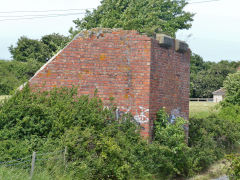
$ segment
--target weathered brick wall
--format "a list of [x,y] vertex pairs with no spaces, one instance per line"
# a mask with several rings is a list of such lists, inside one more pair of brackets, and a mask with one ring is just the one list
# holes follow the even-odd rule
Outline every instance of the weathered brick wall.
[[159,46],[157,41],[150,38],[145,35],[141,35],[135,31],[126,31],[117,29],[113,30],[107,29],[92,29],[94,30],[85,31],[81,33],[67,46],[40,69],[30,81],[30,86],[44,91],[49,90],[55,87],[60,87],[64,86],[68,87],[77,86],[79,94],[88,94],[93,95],[97,88],[99,97],[103,100],[106,106],[110,103],[109,98],[113,96],[120,111],[129,112],[133,114],[136,121],[141,124],[142,128],[141,135],[148,138],[151,133],[152,120],[156,111],[161,107],[165,106],[170,113],[174,109],[179,110],[181,115],[188,118],[189,59],[188,55],[184,55],[179,53],[175,53],[174,49],[168,50]]
[[165,108],[169,115],[172,121],[177,117],[189,118],[189,91],[190,81],[189,77],[190,71],[190,50],[184,53],[180,53],[175,51],[175,45],[169,49],[160,47],[160,46],[157,40],[153,39],[151,52],[152,52],[151,70],[150,97],[150,120],[151,118],[150,126],[153,127],[153,122],[156,116],[156,112],[161,108]]

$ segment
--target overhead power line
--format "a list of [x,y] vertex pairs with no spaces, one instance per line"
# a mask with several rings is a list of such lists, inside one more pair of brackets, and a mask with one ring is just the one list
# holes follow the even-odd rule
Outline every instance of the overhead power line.
[[[50,18],[56,17],[69,16],[73,15],[86,14],[82,12],[75,13],[77,12],[74,13],[56,14],[35,14],[17,15],[12,16],[10,15],[6,15],[0,16],[0,21],[4,21],[19,20],[35,19]],[[53,12],[65,12],[89,10],[95,9],[93,8],[87,8],[85,9],[59,9],[47,10],[29,11],[10,11],[0,12],[0,14],[6,14],[23,13],[36,13]],[[187,4],[195,4],[208,3],[213,2],[220,1],[222,0],[204,0],[202,1],[190,2]],[[6,19],[1,19],[1,17],[4,18]]]
[[9,11],[1,12],[0,10],[0,14],[7,14],[11,13],[9,14],[14,13],[32,13],[47,12],[60,12],[73,11],[77,11],[82,10],[80,11],[87,10],[91,10],[95,8],[86,8],[84,9],[62,9],[56,10],[58,9],[50,10],[43,10],[31,11],[33,10],[29,11]]
[[187,4],[195,4],[208,3],[218,1],[222,1],[220,0],[204,0],[204,1],[190,2]]
[[75,15],[86,14],[84,13],[69,13],[67,14],[55,14],[41,15],[37,15],[33,17],[32,16],[30,17],[14,18],[0,19],[0,21],[5,21],[18,20],[22,20],[35,19],[39,19],[46,18],[55,17],[68,16]]
[[82,12],[76,12],[74,13],[68,13],[54,14],[34,14],[22,15],[8,16],[1,16],[0,14],[0,18],[4,18],[2,17],[7,18],[9,19],[10,18],[15,18],[30,17],[35,17],[50,16],[55,16],[62,15],[66,15],[71,14],[69,15],[74,14],[72,15],[79,14],[86,14]]

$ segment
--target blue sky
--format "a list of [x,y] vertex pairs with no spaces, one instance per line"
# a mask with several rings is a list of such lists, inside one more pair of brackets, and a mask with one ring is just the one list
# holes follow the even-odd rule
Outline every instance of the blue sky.
[[[73,26],[72,20],[83,17],[83,11],[79,10],[78,11],[60,12],[37,12],[25,13],[21,12],[17,13],[13,13],[12,11],[32,11],[72,9],[78,9],[95,8],[100,4],[100,0],[41,0],[8,0],[1,2],[0,10],[0,59],[11,59],[11,56],[8,50],[9,45],[15,45],[19,37],[24,35],[30,38],[37,39],[44,35],[53,33],[53,32],[67,35],[70,27]],[[179,31],[177,34],[177,38],[187,42],[194,53],[201,55],[205,61],[236,60],[240,60],[240,13],[238,13],[240,5],[240,0],[220,0],[207,3],[194,3],[207,0],[188,0],[191,4],[186,6],[185,10],[196,13],[192,28],[188,30]],[[45,14],[58,14],[60,13],[81,13],[77,15],[50,18],[15,20],[5,20],[11,18],[8,16],[21,16]],[[2,13],[10,11],[12,13]]]

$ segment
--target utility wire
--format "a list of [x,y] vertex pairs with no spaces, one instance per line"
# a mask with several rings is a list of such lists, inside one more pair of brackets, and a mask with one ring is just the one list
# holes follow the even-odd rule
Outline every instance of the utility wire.
[[18,20],[22,20],[37,19],[47,18],[56,17],[69,16],[73,15],[86,14],[84,13],[70,13],[68,14],[62,14],[48,15],[41,15],[34,17],[16,18],[1,19],[0,20],[1,21],[5,21]]
[[[77,13],[73,13],[57,14],[50,14],[34,15],[30,15],[8,16],[0,16],[0,18],[3,17],[7,18],[5,19],[0,19],[0,21],[4,21],[19,20],[36,19],[49,18],[56,17],[69,16],[73,15],[86,14],[81,12]],[[95,8],[87,8],[85,9],[71,9],[49,10],[30,11],[10,11],[0,12],[0,14],[23,13],[31,13],[48,12],[62,12],[75,11],[90,10]],[[197,4],[206,3],[220,1],[222,0],[204,0],[202,1],[190,2],[187,4]]]
[[87,8],[85,9],[64,9],[56,10],[58,9],[52,10],[45,10],[31,11],[9,11],[1,12],[0,10],[0,13],[5,14],[11,13],[9,14],[14,13],[31,13],[46,12],[56,12],[65,11],[63,12],[68,11],[77,11],[82,10],[80,11],[86,10],[90,10],[95,8]]
[[202,1],[192,2],[187,3],[189,4],[195,4],[208,3],[218,1],[222,1],[220,0],[204,0],[206,1]]
[[[46,12],[60,12],[73,11],[77,11],[82,10],[80,11],[87,10],[91,10],[95,8],[85,8],[83,9],[62,9],[56,10],[58,9],[50,10],[43,10],[27,11],[7,11],[1,12],[0,10],[0,14],[7,14],[11,13],[9,14],[16,13],[31,13]],[[190,2],[187,4],[194,4],[201,3],[205,3],[217,1],[222,1],[220,0],[206,0],[204,1]]]
[[14,18],[29,17],[35,17],[50,16],[55,16],[62,15],[66,15],[71,14],[69,15],[74,14],[86,14],[82,12],[77,13],[77,12],[74,13],[68,13],[54,14],[36,14],[30,15],[32,14],[26,15],[22,15],[8,16],[0,16],[0,18],[4,18],[2,17],[9,18]]

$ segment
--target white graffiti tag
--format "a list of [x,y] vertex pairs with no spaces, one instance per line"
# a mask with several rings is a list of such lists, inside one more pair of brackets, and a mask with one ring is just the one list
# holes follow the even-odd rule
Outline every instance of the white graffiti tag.
[[141,124],[144,123],[149,122],[149,119],[146,115],[147,112],[149,112],[149,109],[147,109],[141,106],[139,106],[139,108],[140,112],[139,113],[137,109],[136,111],[136,115],[134,117],[135,121]]

